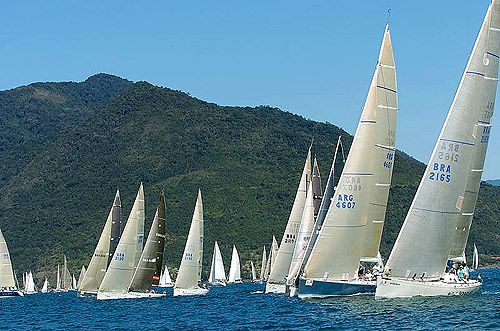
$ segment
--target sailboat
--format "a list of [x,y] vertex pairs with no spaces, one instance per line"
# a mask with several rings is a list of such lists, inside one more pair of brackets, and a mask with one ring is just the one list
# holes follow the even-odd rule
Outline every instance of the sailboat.
[[315,157],[313,165],[313,176],[308,188],[305,205],[297,237],[297,241],[293,253],[291,262],[286,281],[287,290],[292,297],[296,295],[298,286],[297,282],[300,269],[310,238],[314,228],[315,218],[319,210],[322,192],[321,187],[321,181],[319,169],[316,158]]
[[219,246],[217,241],[215,241],[213,254],[212,258],[211,269],[208,281],[211,284],[217,286],[225,286],[227,282],[225,272],[223,261]]
[[42,288],[40,292],[43,293],[47,293],[49,290],[49,285],[47,277],[46,276],[42,287]]
[[64,256],[64,261],[62,274],[61,283],[61,291],[65,291],[64,292],[72,290],[72,277],[68,268],[67,263],[67,259],[65,255]]
[[173,282],[172,282],[170,274],[166,265],[165,266],[164,270],[162,273],[160,277],[160,279],[158,287],[169,288],[170,288],[174,286]]
[[[445,122],[428,164],[400,232],[385,267],[384,274],[378,278],[376,297],[402,297],[425,296],[458,295],[473,293],[479,290],[481,283],[474,280],[461,281],[446,272],[447,261],[450,257],[462,255],[468,235],[468,229],[474,213],[490,132],[497,86],[500,48],[500,1],[494,0],[490,4]],[[457,229],[461,231],[465,228],[467,234],[457,236]]]
[[77,281],[73,273],[72,275],[71,278],[72,276],[71,290],[76,290],[77,288]]
[[267,262],[267,258],[266,249],[264,245],[263,250],[261,265],[260,280],[261,283],[265,281],[265,271]]
[[243,282],[241,278],[241,271],[240,260],[238,252],[235,245],[233,245],[232,257],[231,262],[228,280],[228,284],[231,283],[241,283]]
[[130,284],[142,252],[144,237],[144,221],[145,217],[144,206],[144,195],[143,184],[141,183],[134,203],[127,222],[115,252],[98,290],[97,295],[97,300],[127,298]]
[[295,198],[289,217],[280,245],[279,249],[274,262],[271,263],[271,269],[265,291],[267,293],[285,293],[286,289],[286,279],[290,267],[302,216],[305,204],[306,196],[306,190],[310,182],[311,164],[311,147],[309,147],[305,163],[299,183]]
[[0,298],[9,297],[14,297],[23,296],[23,294],[18,288],[14,277],[14,273],[12,267],[10,256],[6,241],[0,228]]
[[76,289],[78,290],[80,287],[83,280],[85,276],[86,270],[85,266],[82,266],[82,268],[79,275],[78,281],[76,285],[76,286],[75,290]]
[[163,264],[163,260],[165,240],[165,227],[166,223],[165,210],[165,203],[164,194],[162,191],[160,198],[160,204],[157,210],[143,251],[129,287],[129,296],[135,298],[155,297],[166,296],[165,292],[157,293],[152,289],[153,284],[158,285],[160,280],[161,268]]
[[60,270],[60,266],[58,263],[57,268],[56,284],[56,288],[53,290],[56,292],[60,292],[62,291],[61,284]]
[[32,273],[31,271],[25,274],[25,285],[24,294],[33,294],[37,293]]
[[358,273],[359,263],[366,257],[376,256],[378,252],[391,180],[395,150],[395,139],[397,104],[396,73],[388,24],[385,29],[378,60],[358,126],[332,202],[329,208],[319,234],[312,249],[299,282],[298,298],[324,297],[368,293],[374,293],[376,283],[374,279],[367,279]]
[[252,278],[252,282],[257,282],[258,279],[257,278],[256,270],[254,265],[253,261],[250,261],[251,265],[251,272]]
[[107,218],[105,225],[98,242],[87,269],[82,280],[79,280],[78,290],[81,295],[89,294],[96,295],[101,284],[105,274],[120,238],[121,218],[121,203],[119,190],[117,190],[115,196],[114,201]]
[[474,243],[473,258],[471,271],[477,270],[479,265],[479,257],[477,248],[475,244]]
[[173,295],[176,296],[199,295],[206,295],[210,289],[200,287],[202,266],[203,248],[203,235],[204,231],[203,212],[203,205],[202,201],[201,190],[199,190],[197,199],[189,232],[175,284]]

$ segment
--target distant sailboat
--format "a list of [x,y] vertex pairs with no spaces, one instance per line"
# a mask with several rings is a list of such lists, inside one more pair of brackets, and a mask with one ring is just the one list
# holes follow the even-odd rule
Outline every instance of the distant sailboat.
[[77,288],[77,281],[73,273],[72,275],[72,283],[71,290],[76,290]]
[[83,280],[85,276],[86,270],[85,266],[82,266],[82,268],[80,272],[77,284],[75,289],[79,289]]
[[56,288],[54,290],[55,292],[59,292],[62,291],[61,283],[60,270],[60,266],[58,263],[57,268],[56,284]]
[[23,296],[23,294],[18,288],[14,277],[14,273],[12,267],[10,256],[6,241],[0,228],[0,298],[6,297],[10,297]]
[[104,227],[93,255],[83,278],[80,282],[77,290],[82,294],[91,294],[96,295],[101,284],[114,252],[112,246],[116,250],[115,243],[117,246],[120,236],[119,232],[117,235],[117,229],[120,230],[120,225],[121,203],[119,190],[117,190],[115,196],[113,204],[111,208]]
[[159,287],[170,288],[174,286],[173,282],[172,282],[170,274],[166,265],[165,266],[164,270],[162,273],[160,277]]
[[477,270],[479,265],[479,257],[477,248],[475,244],[473,245],[474,247],[473,256],[472,267],[471,271]]
[[200,287],[202,266],[203,248],[203,235],[204,231],[203,216],[203,205],[202,201],[201,190],[199,190],[195,208],[186,244],[177,276],[174,288],[173,296],[200,295],[207,295],[209,289]]
[[126,298],[127,296],[130,284],[142,252],[144,237],[144,221],[145,217],[144,206],[144,192],[142,182],[141,184],[124,230],[111,262],[99,288],[97,295],[98,300]]
[[229,274],[228,283],[242,283],[241,274],[240,258],[235,245],[233,245],[232,257],[231,262]]
[[264,245],[263,250],[261,265],[260,280],[260,282],[264,282],[266,280],[265,278],[266,274],[265,274],[267,259],[266,249]]
[[252,278],[252,282],[257,282],[258,279],[257,278],[256,270],[254,265],[253,261],[250,261],[251,265],[251,272]]
[[64,256],[64,261],[62,274],[61,283],[61,291],[69,291],[73,289],[72,286],[72,277],[68,268],[67,263],[67,259],[65,255]]
[[225,272],[223,261],[219,246],[217,241],[215,241],[213,254],[212,258],[211,269],[209,277],[208,282],[213,285],[218,285],[225,286],[227,282]]
[[129,296],[140,298],[165,296],[165,293],[157,293],[151,289],[154,281],[158,286],[161,272],[161,266],[163,263],[163,258],[165,242],[165,226],[166,222],[165,213],[165,201],[164,194],[162,191],[160,198],[160,204],[157,210],[142,254],[129,287]]
[[42,288],[40,292],[43,293],[47,293],[49,290],[49,285],[47,277],[46,276],[42,287]]
[[299,282],[298,298],[324,297],[365,293],[374,293],[376,284],[374,280],[364,278],[358,271],[360,262],[365,257],[377,256],[384,220],[392,174],[395,151],[395,139],[397,104],[396,72],[388,24],[385,29],[379,56],[359,123],[336,191],[327,213],[319,234],[312,249]]
[[476,280],[458,281],[456,277],[445,272],[448,259],[462,256],[464,251],[476,203],[489,138],[497,88],[500,47],[500,1],[493,0],[490,4],[444,124],[415,196],[387,262],[383,276],[378,278],[376,297],[398,297],[460,295],[477,292],[482,284]]
[[304,167],[301,176],[293,205],[289,217],[280,245],[279,249],[274,262],[271,263],[271,269],[265,292],[268,293],[285,293],[286,289],[286,280],[292,259],[293,252],[294,250],[306,199],[306,191],[310,181],[311,167],[311,147],[309,147]]

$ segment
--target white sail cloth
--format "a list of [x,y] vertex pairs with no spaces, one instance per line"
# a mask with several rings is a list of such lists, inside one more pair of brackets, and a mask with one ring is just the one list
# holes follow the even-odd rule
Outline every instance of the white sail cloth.
[[231,262],[228,280],[228,283],[233,283],[241,281],[241,271],[239,254],[238,253],[235,245],[233,245],[232,257]]
[[223,260],[219,246],[217,241],[215,241],[214,248],[214,250],[212,258],[211,269],[208,281],[211,283],[222,282],[226,282],[226,278],[224,265]]

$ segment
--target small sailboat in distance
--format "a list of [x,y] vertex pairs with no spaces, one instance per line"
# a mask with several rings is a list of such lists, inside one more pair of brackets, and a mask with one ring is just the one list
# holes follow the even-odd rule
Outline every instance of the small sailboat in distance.
[[229,274],[228,283],[242,283],[241,274],[240,258],[235,245],[233,245],[232,257],[231,262]]
[[261,265],[260,280],[260,282],[264,282],[265,280],[265,271],[266,267],[267,259],[266,249],[264,245],[263,250]]
[[47,293],[49,290],[49,285],[47,277],[46,276],[42,287],[42,288],[40,292],[43,293]]
[[500,1],[492,0],[489,6],[449,111],[421,181],[385,267],[383,275],[378,278],[376,296],[388,298],[400,297],[461,295],[478,292],[482,283],[473,279],[459,280],[454,273],[445,272],[449,258],[463,256],[469,228],[474,214],[491,128],[497,89],[500,49]]
[[175,283],[173,296],[206,295],[210,289],[200,287],[202,266],[203,248],[203,235],[204,231],[203,210],[203,205],[201,193],[201,190],[199,190],[189,232],[181,262]]
[[79,275],[78,281],[76,287],[76,289],[79,289],[81,285],[81,284],[86,272],[86,270],[85,266],[82,266],[82,268]]
[[227,282],[223,261],[219,246],[217,241],[215,241],[213,254],[212,258],[211,269],[208,281],[211,284],[217,286],[225,286]]
[[21,292],[16,284],[14,273],[12,267],[10,256],[6,241],[0,228],[0,298],[9,297],[14,297],[23,296],[23,293]]
[[173,282],[172,282],[170,274],[167,266],[165,264],[165,267],[160,277],[159,285],[157,286],[165,288],[170,288],[174,286]]
[[33,277],[31,270],[25,274],[25,288],[24,293],[27,294],[33,294],[37,293]]
[[253,261],[250,261],[251,265],[251,272],[252,278],[252,282],[257,282],[258,279],[257,278],[256,271]]

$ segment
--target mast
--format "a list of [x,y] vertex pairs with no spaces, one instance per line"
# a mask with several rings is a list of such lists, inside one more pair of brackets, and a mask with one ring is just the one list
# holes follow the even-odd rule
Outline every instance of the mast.
[[186,289],[198,288],[198,283],[201,279],[201,267],[203,248],[203,205],[201,193],[199,189],[197,199],[186,244],[176,280],[175,284],[175,288]]
[[111,262],[113,256],[115,252],[119,242],[121,234],[121,202],[119,190],[117,189],[116,193],[111,212],[110,211],[111,217],[111,227],[109,239],[109,248],[107,268]]
[[99,288],[99,292],[127,293],[130,284],[141,255],[144,238],[144,222],[145,218],[144,203],[144,193],[143,184],[141,183],[134,203],[118,245],[112,260]]
[[326,281],[344,280],[349,281],[356,279],[359,262],[365,251],[365,241],[371,241],[370,249],[376,246],[377,254],[379,239],[375,240],[382,226],[385,215],[386,202],[382,196],[387,195],[391,183],[379,178],[386,178],[388,173],[392,173],[395,150],[394,146],[396,125],[397,101],[396,72],[389,29],[387,25],[386,27],[377,63],[360,119],[333,201],[330,205],[322,227],[304,269],[304,277],[316,279],[320,278]]
[[[447,261],[450,257],[462,255],[468,235],[468,231],[474,210],[486,151],[489,138],[496,94],[498,74],[498,60],[500,53],[500,4],[493,0],[489,7],[446,119],[413,201],[386,265],[386,269],[390,271],[391,276],[400,278],[417,276],[423,280],[439,280],[445,271]],[[456,231],[465,233],[458,235]]]

